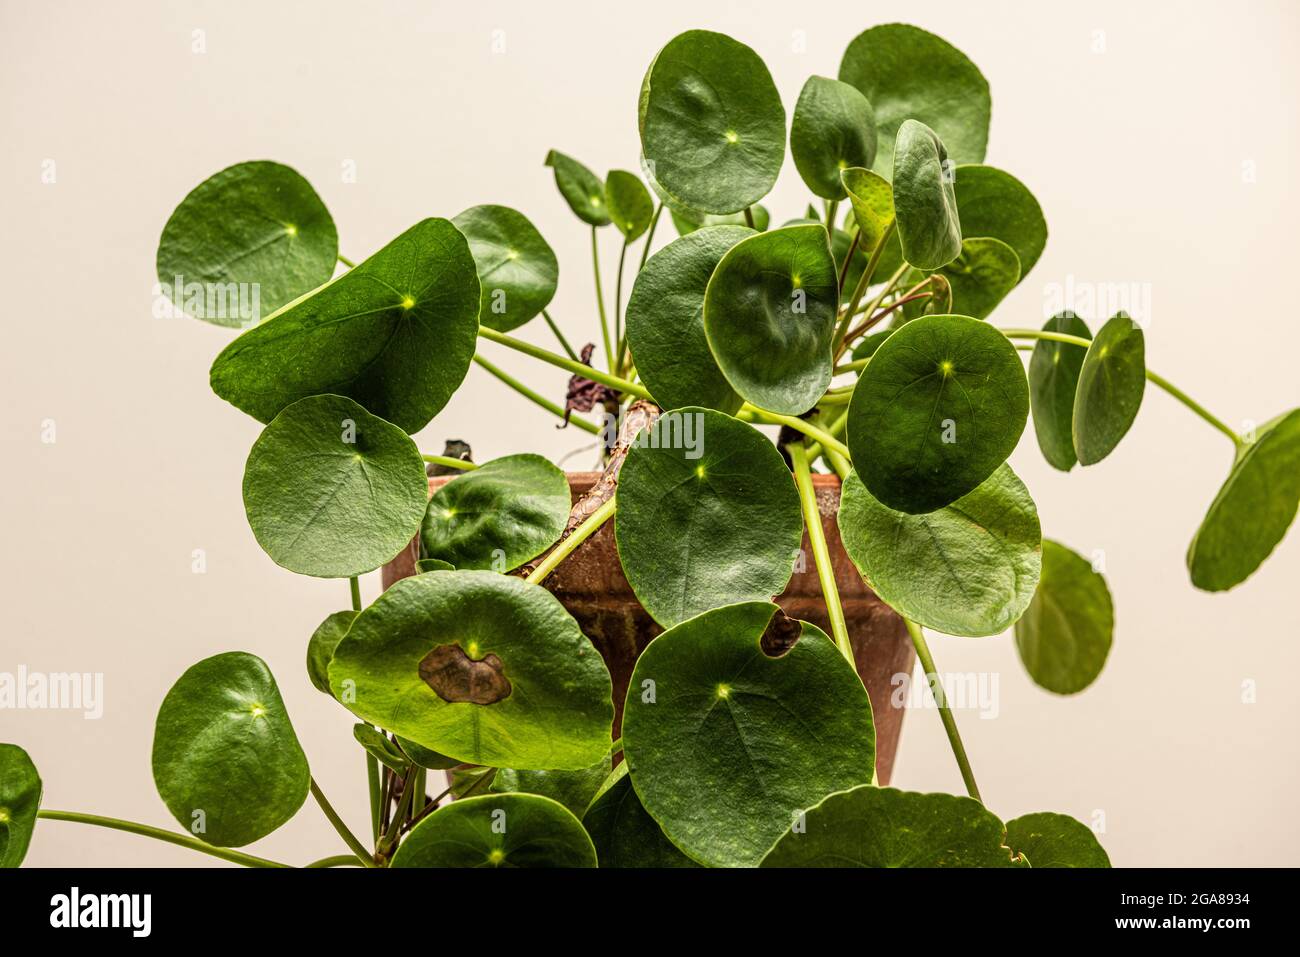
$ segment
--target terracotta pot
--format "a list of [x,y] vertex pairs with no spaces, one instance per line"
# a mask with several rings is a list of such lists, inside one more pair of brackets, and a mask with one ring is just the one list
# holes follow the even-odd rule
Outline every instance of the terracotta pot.
[[[915,654],[902,620],[867,588],[841,545],[836,519],[840,489],[837,476],[817,474],[812,478],[855,656],[855,663],[873,705],[877,744],[877,774],[880,785],[889,784],[905,709],[891,704],[895,675],[912,673]],[[613,679],[617,734],[627,687],[638,654],[662,630],[641,607],[624,575],[617,553],[612,521],[586,541],[545,579],[545,586],[561,600],[602,655]],[[830,626],[806,534],[801,562],[785,591],[776,600],[789,616],[812,622],[829,634]],[[383,567],[383,587],[414,573],[418,543]],[[592,487],[600,472],[569,473],[571,493],[575,502]],[[441,487],[449,477],[430,478],[431,491]]]

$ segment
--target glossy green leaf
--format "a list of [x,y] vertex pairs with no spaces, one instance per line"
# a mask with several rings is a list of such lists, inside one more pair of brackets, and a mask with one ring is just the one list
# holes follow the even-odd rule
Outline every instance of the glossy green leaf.
[[498,205],[479,205],[462,212],[451,220],[468,242],[475,264],[480,286],[479,320],[482,325],[503,332],[508,332],[535,318],[551,301],[557,288],[558,264],[553,250],[529,220],[521,213],[511,208]]
[[830,868],[877,867],[1002,867],[1027,866],[1005,843],[1005,830],[1001,821],[974,799],[939,793],[922,793],[865,785],[830,795],[807,811],[799,829],[790,828],[775,844],[762,862],[762,867],[825,867]]
[[869,254],[886,236],[895,221],[892,187],[882,176],[866,168],[850,168],[841,172],[841,181],[851,205],[852,214],[860,235],[859,246]]
[[564,807],[549,798],[528,794],[483,795],[455,801],[437,809],[410,831],[394,855],[390,865],[395,868],[475,868],[583,868],[596,866],[595,850],[577,818]]
[[1016,646],[1027,672],[1037,685],[1058,694],[1073,694],[1089,686],[1101,672],[1111,647],[1114,625],[1113,603],[1104,578],[1092,568],[1089,562],[1066,547],[1049,539],[1042,542],[1042,572],[1033,600],[1015,626]]
[[919,269],[932,270],[945,265],[957,257],[962,250],[962,232],[953,186],[953,170],[945,145],[930,128],[914,120],[907,120],[899,130],[895,149],[892,184],[896,218],[903,259]]
[[613,170],[607,176],[604,189],[609,214],[613,223],[629,243],[645,233],[649,226],[654,213],[654,201],[644,183],[633,173],[621,170]]
[[251,451],[244,470],[243,495],[248,521],[259,544],[276,563],[297,573],[319,577],[349,577],[373,570],[396,556],[418,531],[426,503],[428,486],[421,455],[411,439],[398,427],[371,414],[348,398],[321,394],[301,400],[286,408],[264,429]]
[[518,454],[495,459],[446,483],[429,499],[420,533],[424,555],[463,569],[489,569],[506,572],[538,556],[558,540],[567,523],[571,506],[571,496],[566,474],[539,454]]
[[806,185],[815,195],[832,200],[844,200],[846,193],[840,177],[841,172],[853,167],[871,167],[876,154],[876,133],[872,105],[855,87],[839,81],[811,75],[802,89],[791,121],[790,146],[793,160]]
[[630,450],[620,472],[615,527],[618,550],[624,572],[646,612],[667,628],[709,609],[747,599],[766,599],[781,592],[789,581],[803,534],[802,514],[792,476],[774,445],[752,426],[717,412],[688,407],[661,415],[644,442],[638,442]]
[[790,824],[794,814],[826,794],[872,780],[876,741],[870,702],[857,674],[825,634],[813,625],[788,618],[771,602],[745,602],[704,613],[661,634],[641,653],[631,679],[622,728],[625,758],[639,799],[670,840],[696,861],[713,866],[754,866]]
[[25,857],[35,826],[42,796],[42,783],[36,768],[25,750],[14,744],[0,743],[0,869],[19,867]]
[[1041,208],[1032,193],[1014,176],[998,168],[982,165],[963,165],[956,168],[954,188],[963,234],[967,236],[992,237],[1003,241],[1015,251],[1019,260],[1021,278],[1028,274],[1040,257],[1047,240],[1047,226]]
[[544,164],[553,168],[556,186],[574,213],[584,222],[597,227],[608,225],[611,221],[603,184],[599,178],[580,162],[556,150],[550,150]]
[[469,763],[525,769],[584,769],[609,751],[613,713],[611,680],[600,656],[570,615],[549,591],[520,579],[487,571],[459,571],[419,575],[397,582],[360,615],[337,648],[329,671],[332,694],[361,718],[447,756]]
[[287,822],[305,802],[311,773],[271,672],[260,658],[239,651],[212,656],[190,667],[169,690],[157,714],[152,752],[153,777],[160,796],[184,830],[215,846],[239,847],[260,839]]
[[839,69],[839,79],[858,88],[873,105],[880,144],[875,168],[888,171],[892,160],[894,135],[908,118],[919,120],[935,130],[945,142],[957,163],[979,163],[984,159],[992,104],[987,81],[976,66],[961,52],[937,36],[910,25],[895,23],[872,27],[856,37],[847,47]]
[[353,728],[353,736],[362,747],[384,765],[399,775],[404,775],[412,762],[410,758],[388,737],[370,725],[363,723],[356,723]]
[[1253,441],[1240,452],[1227,479],[1217,494],[1188,549],[1187,564],[1194,586],[1209,591],[1224,591],[1244,581],[1262,564],[1285,534],[1295,517],[1300,499],[1300,408],[1285,414],[1259,428]]
[[292,168],[274,162],[258,161],[234,165],[208,178],[185,197],[166,223],[158,246],[156,263],[159,282],[175,304],[195,317],[223,326],[250,326],[292,300],[331,280],[338,260],[338,239],[335,225],[326,207],[308,182]]
[[323,693],[330,694],[328,675],[328,667],[338,643],[345,635],[359,613],[351,609],[332,613],[319,625],[309,640],[307,651],[306,665],[309,678],[313,686]]
[[1146,382],[1144,336],[1141,326],[1122,312],[1107,322],[1092,340],[1080,369],[1073,408],[1072,431],[1073,442],[1079,463],[1085,466],[1100,462],[1116,447],[1133,423],[1140,407]]
[[529,793],[548,797],[560,803],[576,816],[581,817],[610,772],[611,759],[607,755],[590,767],[578,770],[520,770],[508,768],[499,769],[490,787],[493,793]]
[[396,742],[404,754],[414,763],[427,769],[438,770],[449,770],[458,766],[463,762],[422,746],[401,736],[396,736]]
[[1021,816],[1006,823],[1007,844],[1016,852],[1024,856],[1033,868],[1110,868],[1110,859],[1091,828],[1068,816],[1050,812],[1041,812]]
[[853,360],[857,360],[872,357],[887,338],[893,333],[894,329],[888,328],[883,330],[870,333],[859,340],[855,346],[851,355]]
[[620,774],[591,804],[582,821],[595,846],[600,868],[692,868],[700,866],[669,841],[653,818],[645,811],[633,787],[624,761],[619,767]]
[[[729,225],[734,226],[748,226],[748,221],[744,211],[723,215],[703,214],[682,211],[675,208],[669,208],[670,215],[677,232],[683,236],[700,229],[711,226]],[[770,212],[761,204],[755,204],[748,209],[754,222],[753,229],[759,232],[765,232],[770,224]]]
[[981,636],[999,634],[1019,618],[1031,601],[1039,577],[1041,532],[1037,511],[1028,491],[1008,465],[1003,464],[981,485],[953,503],[929,513],[910,514],[889,509],[874,498],[854,472],[844,484],[838,522],[844,546],[870,588],[900,614],[927,627],[950,635]]
[[963,314],[978,319],[985,319],[1016,285],[1020,276],[1020,264],[1015,251],[999,239],[988,237],[974,237],[962,241],[960,255],[939,270],[948,283],[952,300]]
[[725,377],[738,394],[759,407],[776,412],[797,415],[809,410],[824,393],[832,377],[831,342],[835,327],[839,296],[836,266],[824,227],[809,224],[782,228],[740,241],[723,256],[708,284],[704,304],[704,327],[710,348]]
[[428,218],[402,234],[370,258],[311,295],[289,304],[258,326],[240,335],[217,356],[210,373],[213,391],[259,421],[268,422],[286,406],[306,396],[329,393],[351,397],[373,413],[414,434],[442,409],[464,378],[476,348],[480,291],[475,264],[466,240],[449,220]]
[[[1072,437],[1074,403],[1080,373],[1086,352],[1086,347],[1040,339],[1034,347],[1028,367],[1031,404],[1037,441],[1044,457],[1051,466],[1068,472],[1078,461]],[[1049,319],[1042,328],[1047,331],[1067,334],[1091,340],[1091,333],[1084,321],[1069,311]]]
[[416,567],[417,573],[425,573],[435,571],[448,571],[455,570],[455,566],[448,562],[439,559],[425,558],[421,558],[416,560]]
[[639,127],[643,156],[653,167],[655,183],[674,204],[707,213],[731,214],[755,203],[770,191],[780,171],[785,151],[785,108],[767,67],[751,48],[725,35],[694,29],[677,36],[658,52],[644,79],[639,104]]
[[703,320],[705,293],[716,266],[730,248],[755,232],[741,226],[706,227],[680,237],[651,256],[636,278],[626,309],[627,338],[638,375],[664,410],[686,406],[701,406],[735,414],[744,402],[727,381],[710,351]]
[[856,385],[847,420],[847,441],[860,478],[874,497],[889,508],[912,513],[929,512],[949,504],[975,489],[1005,461],[1016,445],[1027,420],[1029,402],[1026,375],[1012,344],[999,331],[971,317],[947,315],[921,317],[899,328],[878,348]]

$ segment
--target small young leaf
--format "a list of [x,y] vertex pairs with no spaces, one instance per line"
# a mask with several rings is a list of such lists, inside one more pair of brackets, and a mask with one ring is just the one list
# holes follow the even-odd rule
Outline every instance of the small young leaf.
[[627,242],[632,242],[641,236],[648,228],[654,213],[654,202],[648,189],[635,174],[621,170],[613,170],[607,176],[604,189],[610,218]]
[[802,89],[792,119],[790,135],[791,154],[800,175],[813,194],[826,199],[841,200],[846,196],[840,173],[851,167],[871,167],[876,155],[876,132],[871,104],[855,87],[839,81],[811,75]]
[[[1086,352],[1086,347],[1047,340],[1039,340],[1034,347],[1028,368],[1031,404],[1037,440],[1044,457],[1051,466],[1068,472],[1078,461],[1072,438],[1073,412],[1079,376]],[[1063,333],[1091,340],[1091,333],[1084,321],[1071,312],[1066,312],[1049,319],[1043,327],[1045,331]]]
[[464,378],[477,346],[480,291],[475,264],[466,240],[449,220],[426,218],[361,264],[312,294],[288,304],[260,325],[241,334],[219,354],[210,371],[211,385],[216,394],[262,422],[269,422],[286,406],[306,396],[333,393],[349,397],[411,434],[423,428],[444,406]]
[[891,509],[921,514],[948,505],[979,486],[1013,451],[1026,423],[1029,404],[1026,375],[1013,346],[999,331],[969,316],[925,316],[900,327],[878,348],[856,386],[847,419],[847,442],[861,479],[873,496]]
[[624,761],[615,772],[615,780],[594,799],[581,821],[595,845],[600,868],[694,868],[700,866],[669,841],[657,823],[643,808],[627,773],[628,764]]
[[881,241],[895,221],[892,187],[882,176],[868,169],[860,168],[851,168],[842,171],[841,180],[847,194],[859,233],[859,248],[870,254]]
[[375,757],[384,765],[399,775],[405,775],[411,763],[411,759],[401,751],[393,741],[370,725],[363,723],[356,723],[353,729],[354,738],[366,751]]
[[1300,408],[1285,414],[1259,428],[1253,441],[1239,454],[1228,477],[1217,494],[1188,549],[1187,564],[1194,586],[1209,591],[1225,591],[1246,580],[1269,556],[1294,519],[1300,499]]
[[582,816],[595,795],[610,772],[611,759],[607,755],[590,767],[578,770],[522,770],[507,768],[499,769],[489,789],[492,793],[528,793],[548,797],[560,803],[576,816]]
[[417,824],[399,846],[390,864],[395,868],[466,868],[470,867],[553,868],[593,868],[597,866],[594,846],[578,819],[558,802],[532,794],[484,795],[457,800],[442,807]]
[[418,532],[427,499],[427,478],[419,451],[403,430],[371,414],[350,399],[330,394],[303,399],[286,408],[266,427],[252,449],[245,468],[243,495],[248,521],[259,544],[276,563],[296,573],[318,577],[349,577],[373,570],[396,556]]
[[[625,754],[638,797],[672,842],[694,859],[710,866],[754,866],[790,824],[794,814],[826,794],[872,780],[876,744],[870,701],[857,674],[822,630],[790,618],[769,602],[748,602],[715,609],[678,625],[656,638],[641,654],[631,679],[622,728]],[[780,643],[785,652],[774,657],[765,639],[775,628],[794,641]]]
[[338,643],[345,635],[359,613],[351,609],[330,614],[316,629],[308,642],[306,665],[309,678],[314,687],[326,694],[331,694],[328,679],[328,667]]
[[516,210],[500,205],[480,205],[465,210],[451,220],[466,239],[475,262],[480,285],[479,322],[484,326],[507,333],[526,323],[540,313],[550,302],[556,291],[558,279],[558,264],[553,250],[529,220]]
[[1050,540],[1043,540],[1041,576],[1033,600],[1015,626],[1016,646],[1026,670],[1037,685],[1058,694],[1074,694],[1088,687],[1100,674],[1111,647],[1114,624],[1113,603],[1104,578],[1093,570],[1089,562],[1066,547]]
[[818,225],[798,225],[756,235],[737,243],[722,258],[709,281],[704,302],[704,326],[710,349],[727,380],[739,395],[760,407],[776,412],[797,415],[809,410],[824,393],[832,377],[831,341],[834,334],[839,297],[838,277],[826,230]]
[[952,302],[961,309],[961,314],[978,319],[985,319],[1016,285],[1020,276],[1020,264],[1015,251],[999,239],[988,237],[976,237],[962,240],[960,256],[938,270],[948,282]]
[[1072,436],[1079,463],[1086,466],[1100,462],[1115,448],[1131,426],[1141,405],[1145,384],[1144,336],[1141,326],[1121,312],[1107,322],[1092,341],[1081,366],[1073,407]]
[[752,426],[720,413],[689,407],[661,415],[645,441],[636,443],[630,450],[620,473],[615,527],[618,550],[624,572],[645,610],[667,628],[709,609],[745,599],[766,599],[781,592],[789,581],[803,532],[802,513],[790,473],[775,446]]
[[[689,212],[670,207],[669,212],[674,225],[679,235],[683,236],[705,227],[725,225],[749,227],[744,211],[730,214],[718,215]],[[764,233],[770,225],[770,212],[761,204],[755,204],[748,209],[754,221],[753,230]]]
[[540,455],[520,454],[498,458],[472,471],[465,472],[443,486],[429,499],[419,534],[425,555],[463,569],[490,569],[500,572],[508,571],[541,554],[559,539],[566,525],[571,507],[571,495],[565,473]]
[[427,748],[400,736],[396,736],[396,742],[404,754],[414,763],[427,769],[436,770],[449,770],[455,768],[463,762]]
[[1040,257],[1047,240],[1047,227],[1041,208],[1032,193],[1015,177],[998,168],[982,165],[963,165],[956,168],[954,187],[962,230],[965,235],[993,237],[1006,243],[1015,251],[1019,259],[1021,279],[1028,274]]
[[920,793],[866,785],[829,795],[808,810],[776,842],[762,862],[762,867],[997,867],[1026,867],[1026,862],[1005,845],[1005,830],[1001,821],[974,799],[939,793]]
[[25,750],[14,744],[0,743],[0,869],[19,867],[24,859],[35,827],[42,794],[42,783],[36,768]]
[[639,102],[639,127],[643,156],[652,167],[655,183],[672,204],[707,213],[734,213],[752,205],[770,191],[780,171],[785,151],[785,108],[767,67],[753,49],[725,35],[694,29],[677,36],[658,52],[644,79]]
[[455,570],[455,566],[448,562],[439,559],[425,558],[421,558],[416,560],[416,567],[417,573],[425,573],[435,571],[446,571]]
[[917,119],[935,130],[948,146],[957,163],[979,163],[984,159],[991,111],[988,83],[979,70],[964,54],[940,38],[914,26],[896,23],[872,27],[855,38],[848,46],[839,69],[839,79],[856,87],[872,103],[881,144],[875,166],[880,171],[891,169],[894,136],[907,118]]
[[[157,252],[157,277],[177,306],[188,309],[202,302],[202,309],[194,309],[194,316],[222,326],[247,326],[330,280],[338,260],[338,239],[335,225],[326,207],[308,182],[292,168],[273,162],[258,161],[238,164],[213,175],[189,193],[172,214],[164,228]],[[242,315],[240,310],[242,285],[250,286],[248,302],[256,304],[258,315]],[[197,302],[191,301],[184,288],[193,282],[205,286]],[[221,291],[226,308],[211,308],[207,291]]]
[[307,760],[290,722],[273,676],[260,657],[233,651],[205,659],[188,669],[167,693],[157,716],[152,753],[153,778],[161,798],[184,830],[215,846],[239,847],[260,839],[288,821],[306,801],[310,777]]
[[952,168],[945,145],[930,128],[914,120],[906,120],[899,130],[895,147],[892,184],[895,211],[903,258],[918,269],[933,270],[945,265],[957,257],[962,249],[962,233],[953,186]]
[[598,652],[557,599],[546,590],[517,578],[486,571],[449,571],[415,576],[396,583],[359,616],[337,648],[329,669],[332,694],[360,718],[444,755],[468,763],[525,769],[585,769],[609,751],[613,713],[611,680]]
[[1068,816],[1050,812],[1041,812],[1021,816],[1006,823],[1006,843],[1016,852],[1025,857],[1033,868],[1110,868],[1110,859],[1091,828]]
[[981,485],[953,503],[930,513],[914,515],[892,510],[876,501],[854,472],[844,484],[838,523],[846,550],[873,591],[900,614],[927,627],[950,635],[983,636],[1001,633],[1019,618],[1031,601],[1039,577],[1041,532],[1037,512],[1030,494],[1008,465],[1003,464]]
[[603,183],[587,167],[571,157],[552,149],[546,157],[545,165],[552,167],[557,187],[572,210],[582,221],[598,228],[611,222]]
[[627,339],[639,375],[662,409],[671,409],[686,406],[701,406],[734,414],[744,402],[725,379],[709,348],[703,317],[705,292],[716,265],[732,246],[755,233],[745,227],[719,226],[703,228],[681,237],[651,256],[637,277],[626,310]]

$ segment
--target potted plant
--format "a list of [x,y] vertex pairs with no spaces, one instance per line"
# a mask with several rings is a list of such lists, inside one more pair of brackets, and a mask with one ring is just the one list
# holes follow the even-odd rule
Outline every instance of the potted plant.
[[[1284,535],[1300,501],[1300,409],[1241,436],[1145,365],[1143,325],[1120,312],[1094,331],[1068,312],[1037,328],[997,327],[989,314],[1035,265],[1048,236],[1040,205],[1015,176],[983,163],[991,103],[985,78],[961,52],[924,30],[896,23],[867,29],[848,45],[836,79],[809,77],[790,120],[767,68],[750,47],[721,34],[693,30],[669,40],[648,67],[637,102],[643,175],[617,169],[603,178],[557,150],[546,157],[561,195],[591,232],[600,351],[574,349],[546,310],[559,278],[555,254],[521,212],[492,204],[418,222],[359,264],[342,257],[330,212],[299,173],[273,162],[247,162],[216,173],[182,200],[163,230],[156,263],[164,291],[188,314],[241,329],[210,370],[215,394],[266,425],[248,456],[242,492],[252,533],[274,562],[299,574],[350,580],[352,607],[329,614],[307,642],[308,679],[356,716],[355,739],[368,754],[371,822],[357,837],[317,787],[271,673],[257,656],[237,651],[203,660],[181,675],[160,706],[153,748],[153,778],[182,832],[42,807],[40,777],[21,747],[0,744],[0,864],[20,864],[39,817],[123,828],[255,867],[277,863],[239,850],[287,822],[312,794],[341,837],[314,866],[1107,866],[1107,855],[1086,825],[1050,811],[1005,822],[984,804],[941,684],[932,687],[967,795],[913,793],[887,787],[902,711],[889,701],[890,679],[919,659],[927,676],[938,675],[923,630],[976,637],[1013,630],[1029,678],[1059,695],[1087,688],[1106,661],[1115,620],[1107,584],[1085,559],[1043,535],[1031,495],[1006,463],[1030,419],[1046,461],[1062,471],[1103,461],[1130,429],[1149,383],[1171,394],[1232,442],[1230,472],[1190,543],[1186,564],[1196,587],[1224,591],[1249,577]],[[476,463],[463,442],[425,453],[413,441],[455,394],[473,361],[562,421],[603,439],[603,471],[569,475],[535,454]],[[564,401],[536,393],[491,362],[503,346],[572,374]],[[797,171],[816,198],[803,216],[777,225],[762,204],[785,160],[787,140]],[[603,291],[596,234],[611,224],[623,237],[611,304]],[[522,341],[512,333],[540,316],[561,352]],[[382,567],[387,591],[363,608],[357,577]],[[650,255],[665,209],[680,236]],[[451,786],[434,794],[428,771],[451,771]]]

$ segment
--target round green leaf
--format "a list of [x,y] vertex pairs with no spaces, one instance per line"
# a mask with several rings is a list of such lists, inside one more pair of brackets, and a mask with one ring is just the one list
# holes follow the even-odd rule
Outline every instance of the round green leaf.
[[1020,276],[1020,264],[1015,251],[999,239],[988,237],[977,237],[963,240],[959,256],[939,270],[949,284],[952,301],[963,313],[977,319],[985,319],[1016,285]]
[[560,803],[576,816],[582,816],[611,770],[611,758],[607,755],[590,767],[578,770],[524,770],[508,768],[498,769],[489,790],[496,793],[529,793],[548,797]]
[[1041,576],[1033,600],[1015,626],[1016,646],[1027,671],[1037,685],[1058,694],[1072,694],[1081,691],[1093,682],[1100,673],[1111,647],[1114,624],[1113,603],[1104,578],[1093,570],[1089,562],[1066,547],[1050,540],[1043,540]]
[[1228,590],[1248,578],[1269,556],[1294,519],[1300,499],[1300,408],[1287,413],[1258,429],[1255,439],[1240,452],[1227,480],[1217,494],[1188,549],[1187,563],[1194,586],[1209,591]]
[[588,168],[576,160],[555,150],[550,150],[544,164],[553,168],[556,186],[572,210],[581,220],[595,227],[604,226],[611,222],[603,184]]
[[744,402],[729,384],[710,351],[703,318],[705,292],[716,265],[732,246],[755,233],[750,229],[734,226],[718,226],[699,229],[675,240],[651,256],[637,277],[626,310],[627,339],[639,376],[661,407],[667,409],[691,405],[712,408],[729,413],[737,412]]
[[297,171],[275,162],[258,161],[234,165],[205,180],[185,197],[166,223],[158,247],[156,265],[160,284],[175,304],[197,318],[223,326],[248,327],[287,303],[329,281],[337,265],[338,241],[334,220],[310,184]]
[[[684,235],[709,226],[728,225],[749,227],[744,211],[723,215],[718,215],[689,212],[669,207],[670,216],[679,235]],[[759,232],[765,232],[770,224],[770,212],[761,204],[754,204],[749,210],[754,222],[753,229]]]
[[871,104],[856,88],[846,83],[818,76],[810,76],[802,89],[792,119],[790,135],[791,154],[801,177],[814,194],[829,200],[844,200],[846,193],[840,177],[841,172],[851,167],[871,167],[876,153],[876,132]]
[[396,556],[418,531],[427,499],[427,479],[419,451],[403,430],[371,414],[351,400],[337,395],[319,395],[301,400],[286,408],[264,429],[251,451],[244,470],[243,495],[248,521],[259,544],[276,563],[296,573],[318,577],[349,577],[373,570]]
[[929,512],[953,502],[982,484],[1013,451],[1026,423],[1029,403],[1026,375],[1013,345],[999,331],[969,316],[924,316],[902,326],[880,345],[856,385],[847,420],[847,441],[860,478],[874,497],[889,508],[911,513]]
[[1069,816],[1050,812],[1041,812],[1021,816],[1006,823],[1006,840],[1009,847],[1026,858],[1033,868],[1110,868],[1110,859],[1091,828]]
[[790,824],[794,814],[826,794],[872,780],[876,740],[870,701],[854,669],[819,628],[790,618],[769,602],[745,602],[704,613],[661,634],[641,654],[631,678],[622,727],[625,755],[639,800],[673,843],[698,862],[713,866],[754,866]]
[[1140,408],[1145,386],[1144,334],[1140,325],[1121,312],[1108,321],[1093,339],[1085,355],[1079,374],[1073,409],[1072,432],[1073,442],[1079,463],[1085,466],[1100,462],[1115,448],[1131,426]]
[[841,171],[841,181],[851,205],[851,210],[859,232],[859,247],[869,253],[874,250],[887,235],[895,221],[892,187],[882,176],[866,168],[851,168]]
[[329,670],[332,694],[359,717],[435,751],[467,763],[526,769],[584,769],[609,751],[613,716],[611,679],[598,652],[556,598],[547,590],[517,578],[486,571],[445,571],[400,580],[362,612],[337,648]]
[[607,176],[604,189],[608,206],[608,212],[613,223],[629,243],[640,237],[648,229],[654,213],[654,202],[648,189],[635,174],[621,170],[613,170]]
[[681,33],[659,51],[644,79],[639,104],[639,126],[643,156],[653,166],[656,184],[673,203],[706,213],[733,213],[753,204],[771,190],[783,164],[785,145],[785,111],[767,66],[751,48],[723,34],[700,30]]
[[531,794],[484,795],[455,801],[438,809],[412,829],[396,851],[390,865],[395,868],[464,868],[468,867],[561,868],[587,868],[596,866],[595,850],[577,818],[555,800]]
[[923,515],[898,512],[877,502],[854,472],[844,484],[838,522],[844,546],[870,588],[900,614],[927,627],[950,635],[983,636],[1001,633],[1019,618],[1031,601],[1039,577],[1041,531],[1037,512],[1029,492],[1007,464],[1003,464],[981,485],[953,503]]
[[595,846],[600,868],[692,868],[700,866],[669,841],[657,823],[644,809],[633,787],[624,761],[619,767],[616,780],[598,795],[587,811],[582,821]]
[[691,407],[663,414],[643,441],[638,441],[630,450],[620,472],[615,526],[618,551],[624,572],[646,612],[667,628],[709,609],[747,599],[766,599],[781,592],[789,581],[803,534],[802,514],[792,476],[774,445],[753,427],[720,413]]
[[262,324],[241,334],[217,356],[210,373],[213,391],[261,422],[269,422],[286,406],[306,396],[329,393],[347,396],[411,434],[423,428],[444,406],[464,378],[477,345],[480,290],[475,264],[466,240],[449,220],[428,218],[402,234],[369,259],[312,294],[287,305]]
[[956,168],[954,188],[963,234],[969,236],[993,237],[1004,242],[1014,250],[1019,259],[1021,279],[1029,273],[1040,257],[1047,241],[1047,226],[1041,208],[1032,193],[1015,177],[998,168],[982,165],[964,165]]
[[945,145],[930,128],[914,120],[907,120],[899,130],[895,148],[892,185],[897,225],[903,258],[918,269],[933,270],[945,265],[961,253],[962,233],[953,186],[952,168]]
[[809,224],[782,228],[740,241],[723,256],[709,282],[704,299],[704,326],[709,346],[721,370],[737,393],[757,406],[776,412],[799,415],[811,408],[824,393],[832,377],[831,342],[835,327],[839,296],[836,266],[824,226]]
[[26,855],[35,826],[42,796],[42,783],[36,768],[25,750],[14,744],[0,743],[0,868],[18,868]]
[[424,554],[462,569],[490,569],[500,572],[508,571],[541,554],[559,539],[569,518],[571,495],[565,473],[540,455],[518,454],[497,459],[462,474],[441,487],[429,500],[420,531]]
[[461,212],[452,221],[466,239],[475,263],[480,285],[479,321],[483,325],[501,332],[508,332],[531,320],[549,304],[557,288],[558,263],[550,246],[527,218],[516,210],[500,205],[480,205]]
[[[1031,404],[1037,441],[1044,457],[1051,466],[1068,472],[1078,461],[1072,437],[1073,411],[1079,376],[1086,352],[1082,346],[1040,339],[1034,347],[1028,367]],[[1070,311],[1048,319],[1043,329],[1091,340],[1091,333],[1084,321]]]
[[762,867],[828,867],[832,868],[871,867],[1024,867],[1027,863],[1004,844],[1005,832],[1002,822],[974,799],[939,793],[922,793],[865,785],[830,795],[806,812],[801,831],[792,827],[776,842],[762,862]]
[[310,771],[270,670],[260,658],[239,651],[210,657],[190,667],[171,688],[162,703],[156,721],[152,752],[153,777],[160,796],[184,830],[216,846],[239,847],[260,839],[287,822],[304,803],[309,789]]
[[892,159],[894,135],[908,118],[919,120],[935,130],[947,145],[957,163],[978,163],[983,160],[987,143],[991,109],[988,84],[979,70],[964,54],[939,37],[913,26],[895,23],[869,28],[848,45],[839,69],[839,79],[858,88],[873,105],[881,146],[876,159],[876,169],[889,170]]
[[359,612],[347,610],[330,614],[314,632],[308,643],[306,665],[309,678],[313,686],[323,693],[330,694],[328,675],[328,667],[338,643],[346,634]]

